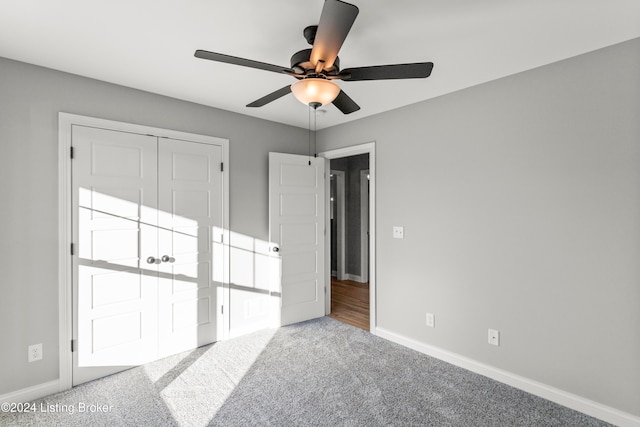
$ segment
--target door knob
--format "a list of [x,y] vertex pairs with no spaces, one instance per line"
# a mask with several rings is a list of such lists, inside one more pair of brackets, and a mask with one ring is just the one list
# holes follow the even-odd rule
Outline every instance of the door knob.
[[172,263],[176,260],[172,257],[167,256],[169,255],[163,255],[161,259],[162,262],[168,262]]
[[147,263],[150,264],[158,264],[162,261],[161,260],[156,258],[152,256],[149,256],[147,259]]
[[279,247],[275,246],[274,246],[272,250],[274,251],[272,252],[277,252],[275,253],[279,252]]

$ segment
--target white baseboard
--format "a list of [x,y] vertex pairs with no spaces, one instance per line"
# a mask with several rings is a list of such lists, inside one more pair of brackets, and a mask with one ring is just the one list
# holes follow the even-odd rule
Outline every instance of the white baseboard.
[[346,275],[346,279],[349,280],[354,281],[359,283],[363,283],[360,275],[356,275],[347,273]]
[[349,280],[361,283],[365,283],[360,275],[358,275],[347,273],[344,274],[344,277],[340,278],[339,278],[337,273],[336,271],[332,271],[331,273],[333,277],[335,277],[339,280]]
[[388,340],[452,364],[501,382],[556,403],[621,427],[640,427],[640,417],[616,409],[565,391],[491,366],[443,349],[423,343],[376,326],[375,334]]
[[19,403],[24,403],[60,392],[60,380],[55,380],[49,382],[29,387],[6,394],[0,396],[0,402]]

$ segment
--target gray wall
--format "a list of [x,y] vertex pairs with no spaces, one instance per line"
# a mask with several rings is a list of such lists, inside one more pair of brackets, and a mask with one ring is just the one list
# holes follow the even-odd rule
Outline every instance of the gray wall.
[[[268,242],[268,151],[274,151],[305,154],[308,136],[306,130],[274,123],[38,67],[0,58],[0,299],[0,395],[53,380],[58,378],[58,195],[58,111],[226,138],[230,140],[230,226],[232,231],[252,239]],[[264,319],[258,316],[243,320],[245,292],[238,290],[236,299],[232,293],[233,327],[242,328],[250,327],[246,322],[258,323]],[[44,343],[44,361],[27,364],[27,345]],[[232,249],[232,258],[248,253],[250,259],[262,256],[253,254],[243,238],[242,249]],[[231,269],[231,282],[246,275],[240,268]],[[308,114],[304,108],[299,114]]]
[[[382,328],[639,416],[640,402],[640,38],[621,44],[411,106],[318,132],[319,152],[365,142],[376,141],[377,324]],[[487,345],[487,328],[501,330],[501,347]],[[405,226],[405,240],[392,239],[393,225]],[[436,314],[436,328],[425,328],[425,312]]]

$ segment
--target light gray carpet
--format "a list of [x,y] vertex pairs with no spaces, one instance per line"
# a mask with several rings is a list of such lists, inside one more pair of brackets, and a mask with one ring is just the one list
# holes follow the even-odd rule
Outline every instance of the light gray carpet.
[[[395,344],[329,318],[322,318],[274,330],[267,330],[197,349],[80,386],[35,402],[37,412],[18,414],[0,413],[0,425],[67,426],[207,426],[389,426],[604,426],[608,424],[524,392]],[[82,405],[107,405],[108,412],[78,412]]]

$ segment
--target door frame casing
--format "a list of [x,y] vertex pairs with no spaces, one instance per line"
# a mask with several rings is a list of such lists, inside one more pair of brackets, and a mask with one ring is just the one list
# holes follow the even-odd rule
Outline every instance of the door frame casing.
[[[336,185],[336,191],[334,203],[337,204],[335,222],[337,230],[337,252],[336,250],[337,265],[336,272],[338,280],[347,280],[346,271],[346,223],[345,190],[345,171],[331,170],[330,175],[335,175]],[[328,305],[327,311],[330,309],[330,288],[326,294],[327,296],[325,303]],[[328,197],[331,203],[331,196]],[[329,227],[328,232],[332,229]]]
[[[72,144],[72,126],[76,125],[101,128],[116,131],[146,134],[191,142],[222,146],[223,153],[223,192],[222,196],[223,210],[222,236],[223,242],[223,288],[218,305],[228,305],[229,263],[229,140],[221,138],[103,119],[60,112],[58,121],[58,259],[59,367],[59,391],[72,389],[72,364],[71,341],[73,337],[72,315],[73,311],[72,292],[73,269],[71,247],[73,243],[72,210],[72,162],[70,152]],[[227,318],[229,311],[224,309],[225,313],[218,323],[217,330],[217,340],[226,338],[229,323]]]
[[[318,154],[318,156],[325,158],[327,163],[326,169],[330,171],[329,160],[363,154],[369,154],[369,227],[370,231],[369,238],[369,292],[370,332],[375,335],[376,333],[376,319],[377,315],[376,304],[376,262],[375,203],[375,179],[376,173],[375,150],[375,142],[370,142],[337,149],[329,150]],[[326,293],[326,297],[330,300],[331,281],[330,242],[331,233],[328,231],[325,234],[325,250],[326,256],[325,267],[327,275],[325,279]],[[325,203],[327,213],[325,216],[325,228],[330,231],[330,217],[329,213],[330,193],[330,178],[328,173],[325,177],[326,184],[325,187],[326,198]],[[330,302],[328,308],[326,314],[330,314]]]
[[369,177],[370,173],[369,169],[360,171],[360,250],[360,268],[361,266],[360,275],[361,281],[365,283],[369,281],[369,273],[368,269],[369,259],[369,243],[368,239],[369,227]]

